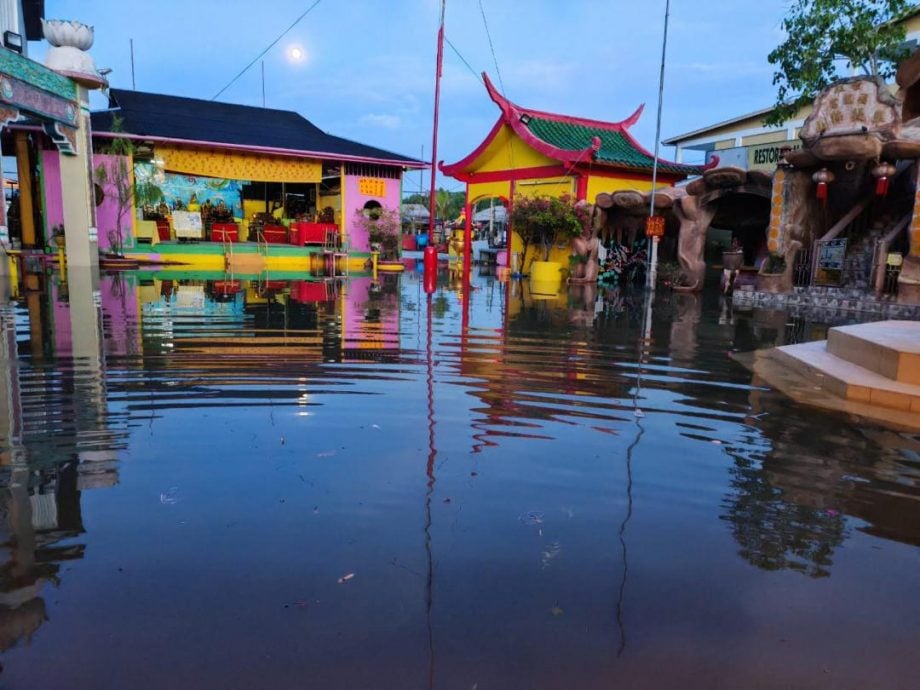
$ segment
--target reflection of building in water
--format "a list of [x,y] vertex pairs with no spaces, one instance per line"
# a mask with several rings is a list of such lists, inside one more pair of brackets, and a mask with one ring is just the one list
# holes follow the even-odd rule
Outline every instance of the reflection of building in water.
[[[144,357],[169,355],[171,365],[187,365],[205,369],[221,370],[227,357],[235,357],[237,365],[258,367],[272,359],[297,363],[378,359],[384,356],[398,356],[400,303],[398,295],[398,276],[382,275],[378,280],[367,277],[331,280],[245,280],[228,278],[223,280],[143,280],[134,288],[140,308],[136,316],[123,312],[136,320]],[[103,294],[111,287],[103,282]]]
[[[0,449],[0,652],[30,638],[47,618],[42,593],[48,583],[56,584],[62,561],[82,558],[83,544],[60,544],[83,533],[80,499],[82,490],[113,485],[117,482],[117,450],[122,447],[123,432],[112,430],[104,386],[100,311],[94,299],[92,275],[72,269],[67,303],[63,309],[56,299],[61,296],[61,286],[36,275],[26,276],[21,310],[11,305],[0,307]],[[45,364],[47,357],[60,356],[54,369]]]
[[791,568],[815,577],[829,575],[833,554],[848,536],[847,516],[866,523],[852,529],[907,544],[920,545],[920,515],[915,508],[920,497],[920,481],[909,463],[920,451],[920,443],[910,435],[853,427],[844,417],[821,414],[790,416],[786,397],[754,387],[750,394],[750,410],[747,422],[751,438],[726,449],[736,462],[731,471],[733,491],[726,497],[723,518],[732,524],[732,531],[741,548],[741,555],[755,565],[767,569]]

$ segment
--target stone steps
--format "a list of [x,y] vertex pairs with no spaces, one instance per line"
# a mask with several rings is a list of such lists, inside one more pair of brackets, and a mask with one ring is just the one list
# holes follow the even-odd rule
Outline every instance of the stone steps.
[[920,324],[912,321],[889,321],[831,328],[828,335],[827,351],[842,359],[898,382],[920,385]]
[[885,321],[872,323],[830,328],[828,340],[775,348],[771,353],[772,358],[810,381],[818,388],[845,400],[912,413],[920,413],[920,322],[906,321]]

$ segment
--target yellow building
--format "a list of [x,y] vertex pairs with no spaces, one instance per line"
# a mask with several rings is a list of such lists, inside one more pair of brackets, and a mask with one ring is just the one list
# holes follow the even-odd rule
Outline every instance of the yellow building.
[[[466,183],[466,200],[468,209],[481,200],[498,198],[510,209],[514,196],[556,196],[569,195],[576,199],[593,201],[597,194],[627,189],[645,191],[651,189],[654,156],[637,142],[629,131],[644,111],[642,105],[627,119],[617,122],[606,122],[545,112],[522,107],[504,98],[484,73],[483,78],[490,97],[500,109],[500,116],[481,144],[469,155],[456,163],[440,166],[442,172]],[[692,175],[700,174],[702,168],[659,159],[657,181],[660,186],[669,186]]]

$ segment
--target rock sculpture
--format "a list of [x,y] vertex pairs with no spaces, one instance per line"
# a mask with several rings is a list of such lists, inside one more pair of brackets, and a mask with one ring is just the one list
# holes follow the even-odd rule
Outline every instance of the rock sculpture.
[[573,239],[571,245],[571,271],[569,282],[576,284],[597,283],[599,267],[598,261],[599,245],[598,235],[605,221],[605,215],[603,210],[594,205],[585,204],[582,208],[582,212],[586,213],[590,221],[586,226],[582,235]]

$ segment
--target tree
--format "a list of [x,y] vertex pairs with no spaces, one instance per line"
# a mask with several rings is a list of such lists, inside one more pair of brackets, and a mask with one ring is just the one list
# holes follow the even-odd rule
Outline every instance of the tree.
[[788,15],[781,24],[787,39],[769,54],[768,60],[776,69],[772,83],[778,86],[777,101],[772,112],[764,121],[769,125],[780,125],[813,100],[817,93],[841,76],[840,66],[874,77],[889,78],[893,75],[896,64],[904,55],[905,28],[900,21],[914,4],[906,0],[794,0]]
[[[437,218],[441,220],[453,220],[459,215],[464,206],[465,200],[465,193],[461,191],[455,192],[451,192],[442,188],[436,189],[435,208]],[[406,196],[403,200],[403,204],[419,204],[427,208],[429,207],[430,195],[423,193],[417,193]]]
[[[116,255],[122,255],[124,246],[124,224],[126,216],[129,217],[134,200],[133,176],[130,167],[134,152],[133,142],[126,137],[117,135],[103,153],[113,157],[110,167],[101,162],[94,170],[94,180],[106,196],[112,195],[115,199],[116,207],[115,227],[106,229],[110,247]],[[113,119],[112,131],[118,133],[122,132],[122,121],[117,117]]]

